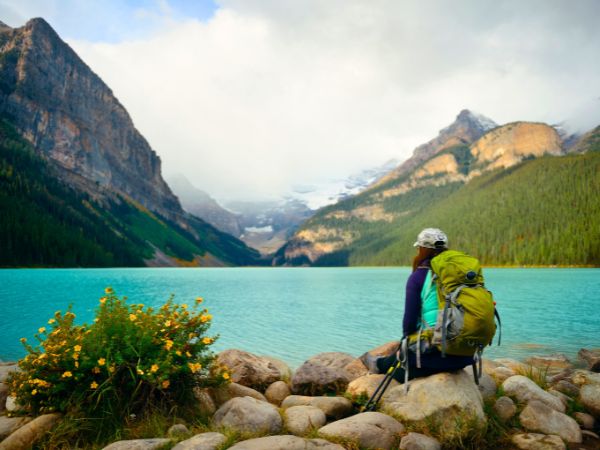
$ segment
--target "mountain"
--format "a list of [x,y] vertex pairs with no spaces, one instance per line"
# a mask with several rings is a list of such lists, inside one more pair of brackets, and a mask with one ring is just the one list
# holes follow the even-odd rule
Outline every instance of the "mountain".
[[[184,211],[178,200],[161,176],[161,161],[143,136],[136,130],[129,115],[110,90],[43,19],[33,19],[21,28],[0,27],[0,108],[3,179],[2,225],[6,232],[2,244],[11,256],[4,259],[3,265],[221,265],[258,263],[258,254],[239,241]],[[78,236],[107,257],[82,256],[77,248],[72,248],[73,257],[63,258],[50,248],[57,243],[42,229],[45,222],[55,224],[62,238]],[[14,224],[33,213],[31,226],[20,228]],[[103,225],[99,228],[92,224],[95,219]],[[28,204],[30,211],[18,206]],[[114,249],[127,242],[118,252]],[[42,234],[47,240],[41,245]]]
[[[378,182],[358,195],[323,209],[301,226],[297,233],[277,252],[275,264],[346,265],[367,265],[408,264],[414,251],[410,246],[418,232],[426,226],[438,226],[454,237],[452,244],[477,255],[487,264],[599,264],[597,244],[573,249],[578,239],[588,242],[600,242],[597,226],[589,226],[587,216],[598,218],[597,195],[597,156],[588,154],[580,156],[565,156],[560,136],[554,128],[540,123],[516,122],[493,128],[489,122],[488,131],[457,125],[471,120],[469,112],[462,111],[452,125],[441,131],[438,137],[415,149],[413,157]],[[567,230],[579,232],[566,239]],[[465,133],[461,130],[474,130],[474,134]],[[468,237],[464,238],[465,228],[469,229]],[[546,250],[554,244],[558,250]]]
[[237,237],[242,236],[243,228],[240,224],[240,216],[224,208],[214,199],[207,193],[197,188],[182,174],[178,174],[168,177],[168,183],[179,199],[183,208],[190,213],[198,217],[212,225],[216,228]]

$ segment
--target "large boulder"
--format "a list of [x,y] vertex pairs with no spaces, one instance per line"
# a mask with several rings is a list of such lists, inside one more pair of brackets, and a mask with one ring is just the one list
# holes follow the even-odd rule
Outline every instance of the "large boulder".
[[321,409],[311,406],[294,406],[284,410],[284,420],[285,428],[291,433],[298,436],[303,436],[312,430],[323,426],[326,422],[326,415]]
[[533,433],[520,433],[512,436],[511,440],[519,450],[566,450],[566,446],[560,437],[556,435],[549,435]]
[[291,391],[287,383],[281,381],[277,381],[269,386],[265,392],[265,397],[269,402],[278,406],[282,403],[285,398],[291,395]]
[[537,431],[546,434],[560,436],[563,440],[573,443],[582,443],[582,436],[580,428],[576,421],[572,418],[550,407],[546,404],[538,400],[531,400],[523,410],[519,416],[522,426],[528,430],[533,431]]
[[252,439],[240,442],[229,448],[229,450],[345,450],[341,445],[335,444],[322,439],[306,439],[291,435],[283,435],[279,436],[271,436]]
[[62,415],[58,413],[40,415],[33,420],[21,426],[10,434],[7,438],[0,442],[0,450],[25,450],[30,448],[49,431],[61,420]]
[[[251,397],[261,401],[268,401],[264,395],[252,388],[235,383],[228,383],[227,385],[216,388],[208,389],[207,391],[217,408],[233,398],[240,397]],[[196,398],[201,399],[196,394]]]
[[334,397],[320,396],[314,397],[306,396],[290,395],[281,404],[281,409],[286,409],[295,406],[312,406],[318,408],[323,411],[328,418],[335,419],[340,419],[351,414],[353,410],[352,404],[346,397]]
[[288,364],[281,360],[270,356],[261,356],[259,357],[272,364],[280,372],[280,379],[285,381],[290,380],[292,375],[292,371]]
[[579,396],[581,404],[594,416],[600,419],[600,385],[594,384],[586,384],[581,387]]
[[30,417],[12,417],[0,416],[0,440],[4,439],[13,432],[15,431],[32,420]]
[[404,436],[401,440],[399,450],[441,450],[441,445],[436,439],[419,433],[411,432]]
[[516,398],[518,402],[525,404],[531,400],[537,400],[542,402],[559,412],[565,412],[566,409],[563,403],[560,399],[545,391],[529,378],[521,375],[516,375],[506,379],[502,385],[505,395]]
[[[358,378],[349,383],[346,392],[354,397],[363,394],[370,398],[374,393],[385,377],[385,375],[379,374],[368,374]],[[388,389],[401,385],[396,380],[392,379],[388,388]]]
[[590,350],[586,349],[581,349],[578,353],[578,357],[582,360],[587,364],[589,370],[593,372],[600,372],[600,349],[594,349]]
[[517,408],[514,402],[510,397],[502,396],[497,399],[493,407],[494,410],[500,419],[501,421],[505,422],[511,419],[517,412]]
[[404,426],[399,422],[390,416],[377,412],[365,412],[329,424],[319,429],[319,435],[328,438],[337,438],[346,439],[356,443],[359,447],[364,448],[391,449],[396,447],[399,441],[400,435],[404,430]]
[[382,399],[382,411],[387,413],[403,421],[410,422],[419,426],[429,426],[433,423],[441,426],[445,433],[444,437],[456,436],[460,437],[471,430],[455,426],[457,422],[469,423],[470,428],[483,426],[485,418],[482,396],[472,378],[463,370],[453,373],[440,373],[424,378],[418,378],[410,381],[408,393],[405,392],[404,386],[399,386],[388,391]]
[[282,428],[282,419],[276,407],[268,402],[257,400],[251,397],[237,397],[228,401],[218,409],[213,418],[216,425],[231,428],[237,431],[255,433],[270,433],[275,434],[280,432]]
[[172,441],[170,439],[160,438],[154,438],[150,439],[142,439],[128,440],[118,441],[111,444],[104,448],[103,450],[159,450],[163,448]]
[[553,354],[551,355],[535,355],[530,357],[525,360],[525,363],[542,371],[550,375],[553,375],[561,372],[567,369],[571,369],[573,366],[571,362],[565,354]]
[[234,349],[230,349],[219,353],[217,357],[217,363],[228,367],[231,373],[231,381],[236,383],[262,391],[274,382],[280,380],[282,376],[280,371],[276,365],[264,358],[245,351]]
[[193,436],[192,438],[182,441],[175,445],[172,450],[216,450],[222,446],[226,442],[227,438],[223,434],[214,432],[208,432]]
[[292,378],[291,386],[292,392],[296,394],[315,395],[334,393],[341,393],[345,391],[350,381],[368,372],[362,363],[356,364],[357,358],[345,353],[333,352],[319,354],[311,358],[304,363],[297,369]]
[[8,378],[11,372],[18,371],[20,370],[17,364],[15,363],[0,363],[0,383],[5,383]]

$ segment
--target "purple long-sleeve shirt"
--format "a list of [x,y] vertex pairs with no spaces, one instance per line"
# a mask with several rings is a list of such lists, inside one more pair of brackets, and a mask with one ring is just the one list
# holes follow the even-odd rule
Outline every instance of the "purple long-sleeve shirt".
[[[426,277],[431,265],[429,257],[419,263],[418,268],[409,276],[406,286],[405,309],[403,320],[403,330],[404,336],[408,336],[418,330],[420,322],[422,302],[421,293]],[[446,357],[442,357],[441,353],[437,351],[421,355],[421,363],[422,367],[434,369],[457,370],[467,366],[473,364],[473,358],[465,356],[446,355]],[[415,356],[411,351],[408,357],[412,365],[416,365]]]

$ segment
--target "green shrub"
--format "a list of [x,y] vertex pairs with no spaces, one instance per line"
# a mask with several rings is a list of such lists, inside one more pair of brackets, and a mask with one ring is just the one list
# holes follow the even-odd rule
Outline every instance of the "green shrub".
[[96,317],[91,325],[76,325],[70,306],[66,313],[57,312],[48,322],[48,329],[41,327],[35,337],[40,343],[34,347],[22,339],[28,353],[19,363],[20,370],[8,381],[22,408],[34,414],[52,411],[58,411],[93,421],[95,432],[105,434],[122,427],[130,418],[148,411],[162,411],[167,414],[194,404],[194,387],[219,386],[230,378],[225,368],[216,366],[210,347],[217,337],[207,335],[212,317],[206,309],[200,309],[201,298],[197,299],[192,308],[184,304],[175,304],[172,297],[158,310],[139,304],[127,304],[125,298],[119,299],[111,288],[107,288],[105,297],[101,298]]

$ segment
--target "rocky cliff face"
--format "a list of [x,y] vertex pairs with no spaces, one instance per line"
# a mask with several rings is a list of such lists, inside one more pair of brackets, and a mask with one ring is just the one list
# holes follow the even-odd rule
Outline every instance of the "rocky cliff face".
[[460,112],[453,123],[440,131],[437,137],[417,147],[414,151],[412,157],[406,161],[396,169],[378,181],[374,186],[378,186],[409,173],[433,156],[447,148],[460,145],[469,145],[478,139],[489,130],[494,128],[498,125],[487,117],[477,114],[465,109]]
[[179,202],[161,176],[161,161],[145,139],[135,128],[129,115],[106,85],[53,30],[43,19],[33,19],[21,28],[0,27],[0,114],[7,115],[22,135],[40,152],[61,167],[65,180],[72,182],[76,179],[91,189],[98,185],[125,195],[149,209],[174,220],[179,220],[182,212]]
[[278,253],[278,262],[312,263],[329,254],[342,252],[370,228],[369,223],[378,222],[377,228],[385,229],[385,222],[391,224],[397,219],[414,213],[394,200],[418,188],[438,187],[453,183],[466,183],[485,172],[513,166],[526,159],[538,157],[546,154],[558,155],[563,153],[562,141],[556,129],[541,123],[517,122],[498,127],[489,120],[484,120],[464,109],[454,123],[440,132],[439,136],[414,150],[414,156],[351,202],[351,206],[343,202],[318,213],[298,231]]

